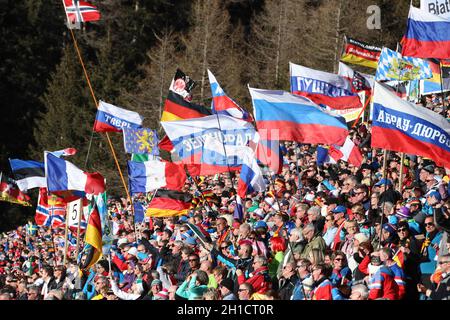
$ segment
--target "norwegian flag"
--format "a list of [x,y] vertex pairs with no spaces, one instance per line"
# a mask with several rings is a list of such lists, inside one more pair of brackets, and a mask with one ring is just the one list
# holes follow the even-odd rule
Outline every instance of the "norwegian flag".
[[95,6],[89,3],[84,1],[74,0],[64,0],[64,4],[67,18],[70,24],[78,23],[81,22],[96,21],[100,20],[101,15]]
[[37,225],[46,226],[48,227],[51,226],[54,228],[63,227],[65,224],[66,206],[62,199],[55,196],[54,195],[48,196],[46,188],[40,188],[39,193],[38,204],[36,210],[35,221]]

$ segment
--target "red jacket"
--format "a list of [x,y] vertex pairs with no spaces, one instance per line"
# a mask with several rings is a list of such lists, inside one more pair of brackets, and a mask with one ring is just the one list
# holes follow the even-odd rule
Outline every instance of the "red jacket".
[[369,281],[369,300],[375,300],[379,298],[384,298],[390,300],[397,300],[399,293],[399,288],[394,278],[394,274],[391,269],[383,265],[371,278]]
[[271,282],[270,277],[268,271],[268,267],[262,267],[257,269],[252,272],[252,276],[248,279],[246,280],[244,275],[243,274],[239,276],[238,277],[238,282],[240,286],[243,282],[250,283],[253,287],[255,292],[263,294],[270,289],[271,289]]
[[333,300],[332,290],[333,288],[331,281],[328,279],[326,279],[320,283],[314,290],[312,294],[312,300]]

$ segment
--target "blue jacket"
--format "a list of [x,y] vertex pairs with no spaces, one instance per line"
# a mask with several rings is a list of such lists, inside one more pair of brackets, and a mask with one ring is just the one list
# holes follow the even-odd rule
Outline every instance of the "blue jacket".
[[[437,266],[437,261],[435,260],[436,254],[436,250],[433,246],[436,244],[438,246],[442,238],[442,232],[438,232],[431,241],[430,243],[425,250],[427,254],[426,255],[422,261],[419,266],[421,274],[433,274]],[[428,232],[425,237],[428,238]]]

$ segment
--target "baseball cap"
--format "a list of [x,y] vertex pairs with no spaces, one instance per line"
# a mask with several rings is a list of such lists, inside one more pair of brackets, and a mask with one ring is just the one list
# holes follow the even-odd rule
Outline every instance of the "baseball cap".
[[332,210],[332,213],[346,213],[347,211],[346,207],[341,205],[338,206]]
[[186,243],[190,245],[196,245],[197,243],[196,239],[193,237],[189,237],[186,239]]
[[428,197],[433,197],[433,196],[439,201],[443,200],[442,199],[441,195],[440,194],[437,190],[431,190],[425,195]]
[[392,181],[389,179],[384,178],[382,179],[374,185],[376,186],[387,185],[392,185]]
[[264,221],[257,221],[254,226],[254,229],[262,228],[266,228],[268,227],[266,222]]

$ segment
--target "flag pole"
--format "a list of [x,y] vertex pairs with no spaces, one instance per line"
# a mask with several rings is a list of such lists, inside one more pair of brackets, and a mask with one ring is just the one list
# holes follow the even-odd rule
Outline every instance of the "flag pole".
[[443,61],[439,60],[440,74],[440,85],[442,98],[443,108],[444,117],[445,117],[445,113],[447,108],[446,109],[445,99],[445,95],[443,87],[443,75],[442,66],[442,62]]
[[365,103],[363,107],[358,115],[351,128],[351,129],[355,127],[359,121],[361,117],[366,109],[371,99],[367,99],[365,102]]
[[65,237],[64,244],[64,250],[63,265],[66,266],[67,259],[68,241],[68,233],[69,215],[69,206],[66,205],[66,209],[65,226],[65,234],[64,239]]
[[76,246],[76,250],[75,259],[79,258],[78,257],[79,251],[80,231],[80,227],[82,218],[83,210],[83,198],[81,198],[79,207],[80,209],[79,213],[77,231]]
[[[90,90],[91,95],[95,104],[96,108],[98,108],[98,102],[96,98],[88,75],[81,55],[77,42],[72,29],[69,29],[73,40],[74,44],[76,50],[87,82]],[[110,148],[112,154],[120,176],[125,190],[128,198],[131,203],[131,199],[128,188],[125,182],[122,171],[119,164],[114,148],[109,135],[108,132],[105,132]],[[132,211],[134,215],[134,211],[132,207]]]
[[[387,179],[386,177],[387,175],[387,157],[388,153],[387,149],[384,149],[383,168],[383,175],[382,177],[386,180],[385,183],[385,191],[387,187]],[[380,223],[379,242],[377,248],[378,250],[381,246],[381,236],[383,228],[382,229],[383,223],[383,222],[385,207],[384,202],[382,205]]]
[[400,169],[399,184],[399,188],[398,190],[401,194],[403,181],[403,171],[404,167],[405,153],[403,152],[401,152],[401,157],[400,161],[401,161]]
[[228,162],[228,158],[225,145],[225,136],[222,131],[220,122],[219,118],[218,113],[216,113],[216,117],[218,124],[220,133],[223,135],[222,144],[224,152],[226,162],[229,175],[230,180],[232,185],[232,189],[235,190],[236,190],[234,187],[233,179],[229,163]]
[[208,207],[211,210],[209,211],[213,211],[212,207],[211,206],[204,196],[199,187],[197,182],[193,176],[191,175],[190,174],[186,164],[184,164],[184,168],[187,175],[187,176],[191,178],[195,185],[197,190],[198,190],[204,202]]

